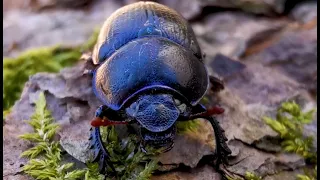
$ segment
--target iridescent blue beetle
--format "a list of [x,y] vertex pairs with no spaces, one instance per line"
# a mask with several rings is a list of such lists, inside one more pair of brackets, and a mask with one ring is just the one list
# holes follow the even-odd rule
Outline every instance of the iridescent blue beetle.
[[95,94],[104,104],[97,109],[95,117],[91,124],[93,127],[90,139],[92,146],[95,150],[95,161],[99,161],[102,172],[107,165],[113,169],[113,165],[109,161],[108,154],[101,141],[99,126],[134,123],[140,124],[141,144],[142,148],[147,144],[157,148],[163,148],[167,151],[172,149],[176,130],[174,125],[178,121],[186,121],[198,118],[206,118],[212,125],[216,136],[217,152],[217,167],[231,152],[226,143],[227,139],[222,128],[212,115],[222,113],[224,109],[217,107],[208,110],[198,102],[205,94],[211,82],[211,91],[218,92],[224,88],[223,83],[217,78],[209,76],[205,67],[202,54],[192,28],[182,16],[175,11],[165,6],[152,2],[139,2],[122,7],[111,15],[104,24],[100,32],[92,57],[93,62],[97,67],[91,73],[93,77],[93,89]]

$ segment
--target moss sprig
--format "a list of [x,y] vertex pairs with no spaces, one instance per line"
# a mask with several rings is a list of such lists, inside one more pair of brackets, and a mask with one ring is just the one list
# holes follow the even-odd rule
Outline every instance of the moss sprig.
[[178,135],[179,134],[183,134],[187,132],[194,132],[199,127],[200,123],[200,121],[196,119],[195,120],[183,121],[178,121],[176,125]]
[[304,172],[305,174],[298,174],[297,176],[297,180],[317,180],[317,166],[315,166],[315,168],[311,171],[305,170],[305,172]]
[[87,170],[75,170],[69,171],[73,167],[73,163],[69,163],[61,164],[61,153],[60,144],[52,139],[60,126],[52,121],[54,121],[49,110],[46,107],[46,102],[44,94],[40,93],[39,99],[37,100],[35,108],[35,113],[32,115],[31,120],[27,121],[30,126],[34,129],[34,132],[21,135],[20,138],[31,142],[35,144],[35,146],[30,148],[22,153],[20,157],[24,157],[29,158],[28,163],[22,168],[23,172],[37,179],[42,180],[51,180],[55,179],[72,180],[79,179],[84,176]]
[[86,164],[88,169],[85,174],[85,180],[104,180],[105,178],[105,176],[104,175],[99,173],[99,167],[98,163],[88,163]]
[[280,107],[277,112],[276,119],[273,119],[269,117],[264,117],[263,119],[272,129],[278,133],[282,140],[281,144],[285,152],[290,152],[295,153],[302,156],[307,160],[311,162],[316,162],[317,158],[317,155],[313,146],[313,136],[304,136],[304,125],[312,123],[313,114],[317,110],[313,109],[307,112],[303,112],[298,104],[294,102],[285,102]]
[[[131,134],[127,137],[120,140],[114,126],[108,127],[102,127],[101,132],[105,146],[111,157],[110,158],[115,167],[116,171],[117,171],[118,179],[125,180],[129,179],[140,180],[146,180],[150,178],[152,174],[157,168],[157,161],[154,156],[160,152],[149,147],[147,153],[142,152],[139,146],[139,141],[137,135]],[[107,174],[111,174],[111,169],[109,169]],[[109,179],[113,177],[108,176]]]
[[[303,112],[300,106],[294,102],[284,102],[278,110],[277,112],[276,119],[274,119],[267,117],[263,118],[267,125],[269,125],[272,129],[278,133],[282,140],[281,146],[282,146],[284,151],[298,154],[306,159],[306,161],[312,164],[317,164],[317,153],[313,145],[313,141],[314,137],[312,136],[304,136],[304,126],[311,123],[313,119],[313,116],[316,110],[314,109],[307,112]],[[316,171],[317,167],[315,165],[315,171],[311,173],[307,170],[305,170],[305,175],[301,174],[297,175],[297,180],[313,180],[317,179]]]

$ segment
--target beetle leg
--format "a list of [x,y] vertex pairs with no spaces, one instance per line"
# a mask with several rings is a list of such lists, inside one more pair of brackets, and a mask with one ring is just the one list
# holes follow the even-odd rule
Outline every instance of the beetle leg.
[[115,169],[113,165],[110,161],[110,156],[104,146],[101,138],[100,129],[101,128],[97,127],[95,128],[91,128],[90,131],[90,139],[89,137],[90,143],[90,149],[93,149],[93,158],[92,162],[98,162],[99,166],[99,171],[102,175],[103,174],[106,172],[106,166],[109,166],[112,170],[115,174],[116,173]]
[[211,84],[211,91],[214,92],[218,92],[224,89],[224,82],[218,78],[210,75],[209,78],[209,80]]
[[216,139],[217,153],[217,158],[216,165],[218,170],[221,163],[224,164],[228,163],[227,162],[227,156],[231,154],[232,153],[227,144],[226,141],[228,141],[227,137],[226,137],[223,129],[219,124],[219,123],[216,119],[216,118],[209,116],[203,118],[207,119],[210,122],[214,130]]
[[204,106],[199,104],[198,106],[192,107],[191,115],[187,117],[181,117],[177,120],[182,120],[182,121],[194,119],[199,118],[203,118],[209,121],[214,129],[214,133],[216,138],[216,155],[217,159],[215,164],[217,171],[220,171],[220,173],[225,174],[225,172],[221,171],[220,168],[220,164],[227,164],[227,156],[231,154],[232,153],[227,144],[226,141],[228,141],[227,137],[226,137],[223,129],[219,124],[219,122],[215,119],[217,118],[212,117],[213,114],[217,114],[221,113],[222,110],[217,107],[207,110]]
[[[117,112],[117,111],[112,110],[106,106],[104,105],[102,105],[96,110],[95,115],[96,119],[95,117],[91,122],[91,124],[93,127],[106,126],[122,124],[129,124],[127,123],[129,122],[120,120],[123,118],[119,115],[117,114],[121,114],[121,111]],[[109,120],[108,116],[109,117],[116,120]]]
[[117,124],[126,124],[129,122],[123,121],[111,121],[106,118],[107,114],[112,116],[117,119],[121,117],[116,117],[117,112],[115,112],[106,106],[102,105],[97,109],[95,113],[95,117],[96,117],[91,123],[94,127],[93,126],[90,130],[90,139],[89,137],[90,145],[90,149],[93,149],[94,155],[92,162],[98,162],[99,164],[99,171],[100,173],[104,173],[106,172],[106,168],[107,166],[111,168],[114,173],[116,173],[115,169],[111,162],[110,161],[110,156],[108,152],[104,147],[100,132],[100,126],[114,125]]

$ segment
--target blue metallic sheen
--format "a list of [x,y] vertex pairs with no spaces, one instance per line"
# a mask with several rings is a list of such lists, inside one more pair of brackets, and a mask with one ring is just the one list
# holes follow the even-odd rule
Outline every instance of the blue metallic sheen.
[[194,105],[203,97],[208,87],[208,73],[203,63],[187,49],[180,45],[166,38],[150,36],[149,37],[139,38],[132,41],[123,46],[99,66],[94,73],[93,82],[93,89],[98,98],[104,102],[109,107],[114,110],[119,110],[128,99],[143,90],[159,88],[160,89],[166,88],[170,95],[170,92],[182,95],[186,99]]
[[161,132],[166,130],[172,126],[176,121],[179,117],[180,113],[179,109],[177,108],[172,95],[164,94],[154,94],[152,95],[146,95],[142,96],[128,108],[126,110],[128,114],[136,119],[143,127],[152,132]]
[[147,36],[157,36],[169,39],[179,44],[190,51],[201,60],[202,53],[195,37],[193,30],[186,20],[179,14],[175,11],[163,5],[152,2],[138,2],[121,8],[112,14],[106,21],[101,29],[98,40],[93,52],[93,62],[96,64],[100,64],[105,61],[120,48],[129,42],[135,39]]

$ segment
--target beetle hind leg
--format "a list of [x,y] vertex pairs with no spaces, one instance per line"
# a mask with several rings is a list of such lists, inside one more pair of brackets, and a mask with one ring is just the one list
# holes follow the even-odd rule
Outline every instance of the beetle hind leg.
[[90,131],[90,139],[89,137],[90,145],[90,149],[94,150],[93,151],[93,158],[91,162],[98,162],[99,166],[99,172],[103,175],[106,171],[107,166],[111,168],[114,173],[116,173],[115,169],[111,162],[109,157],[110,157],[109,153],[107,151],[104,146],[101,138],[100,129],[101,128],[97,127],[95,128],[91,128]]

